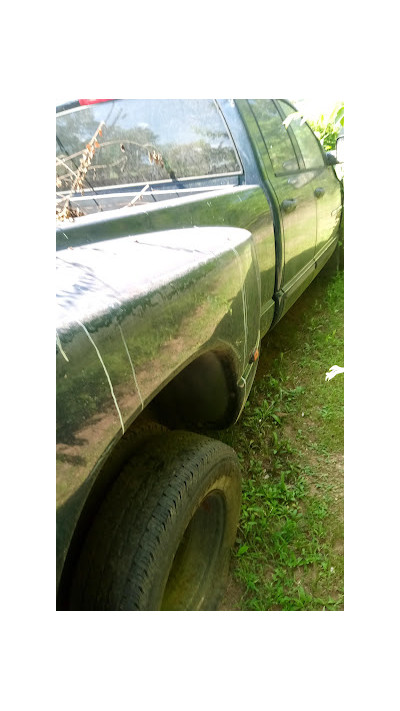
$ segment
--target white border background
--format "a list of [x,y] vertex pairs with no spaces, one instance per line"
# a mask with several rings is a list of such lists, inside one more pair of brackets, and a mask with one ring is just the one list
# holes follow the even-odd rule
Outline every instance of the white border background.
[[[3,670],[7,708],[23,708],[34,703],[60,709],[213,709],[302,709],[393,708],[397,642],[398,540],[398,275],[400,231],[395,220],[398,200],[396,106],[397,81],[391,85],[389,68],[396,41],[389,26],[385,36],[386,65],[377,65],[374,28],[379,28],[380,18],[348,18],[342,5],[285,4],[279,10],[263,3],[178,3],[105,6],[72,2],[58,7],[49,26],[37,6],[9,11],[10,36],[3,62],[5,73],[2,117],[4,196],[2,257],[2,363],[4,481],[2,530]],[[345,611],[327,615],[280,612],[179,614],[56,613],[54,601],[54,472],[55,397],[53,276],[54,106],[61,97],[88,95],[133,97],[291,96],[344,98],[346,111],[345,328],[346,355],[345,454]]]

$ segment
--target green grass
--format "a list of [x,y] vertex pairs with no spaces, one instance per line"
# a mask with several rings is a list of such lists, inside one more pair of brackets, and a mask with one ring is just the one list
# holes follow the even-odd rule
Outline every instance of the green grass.
[[243,502],[241,519],[231,569],[231,579],[221,610],[342,610],[343,606],[343,417],[344,374],[338,375],[329,382],[324,378],[331,365],[344,365],[343,322],[343,271],[336,272],[334,258],[273,331],[264,339],[256,381],[241,419],[235,426],[218,436],[236,449],[243,469]]

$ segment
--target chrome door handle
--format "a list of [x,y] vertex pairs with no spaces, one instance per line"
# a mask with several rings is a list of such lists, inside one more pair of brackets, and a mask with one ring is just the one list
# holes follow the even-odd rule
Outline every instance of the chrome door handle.
[[282,209],[287,213],[291,212],[296,208],[297,204],[297,200],[293,199],[286,199],[288,200],[284,200],[281,204]]
[[314,192],[315,197],[318,198],[322,197],[325,193],[325,189],[321,187],[319,187],[315,189]]

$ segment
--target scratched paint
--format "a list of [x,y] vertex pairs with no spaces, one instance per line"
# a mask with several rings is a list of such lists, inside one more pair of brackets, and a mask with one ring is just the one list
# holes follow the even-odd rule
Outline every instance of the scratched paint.
[[135,384],[136,389],[140,399],[141,405],[142,411],[144,407],[144,405],[143,400],[137,380],[137,379],[134,366],[131,357],[129,350],[127,346],[121,326],[118,323],[118,325],[124,345],[131,367]]
[[62,347],[59,336],[56,331],[56,339],[57,345],[62,355],[67,362],[69,362],[69,360],[67,356]]
[[240,281],[242,298],[243,308],[244,335],[244,349],[243,366],[246,362],[247,354],[247,336],[248,332],[247,313],[247,301],[245,285],[245,281],[243,277],[242,267],[241,262],[239,255],[237,251],[233,246],[231,248],[235,255],[239,270],[240,276]]
[[121,423],[122,430],[123,434],[125,430],[124,425],[120,409],[116,398],[114,392],[111,380],[106,367],[99,351],[96,345],[83,323],[76,321],[82,328],[85,332],[90,341],[94,347],[101,363],[107,378],[114,403]]

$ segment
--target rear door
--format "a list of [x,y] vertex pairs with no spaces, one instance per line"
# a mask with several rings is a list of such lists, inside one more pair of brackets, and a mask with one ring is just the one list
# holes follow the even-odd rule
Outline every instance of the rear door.
[[[294,139],[295,148],[297,146],[301,172],[303,176],[307,176],[307,183],[311,186],[316,206],[317,230],[317,237],[314,256],[318,260],[329,246],[335,239],[340,220],[341,208],[341,196],[340,185],[332,166],[326,165],[322,148],[315,134],[307,123],[301,123],[300,119],[295,119],[290,124],[289,132]],[[284,117],[293,112],[293,107],[285,101],[278,100],[277,104]]]
[[304,282],[312,271],[314,264],[313,260],[316,246],[316,209],[311,176],[306,172],[302,171],[297,148],[292,141],[289,133],[283,124],[283,119],[274,100],[258,99],[247,101],[252,113],[262,139],[258,144],[267,179],[275,194],[280,213],[283,230],[282,240],[284,247],[282,281],[276,286],[283,291],[287,305],[293,302],[304,287]]

